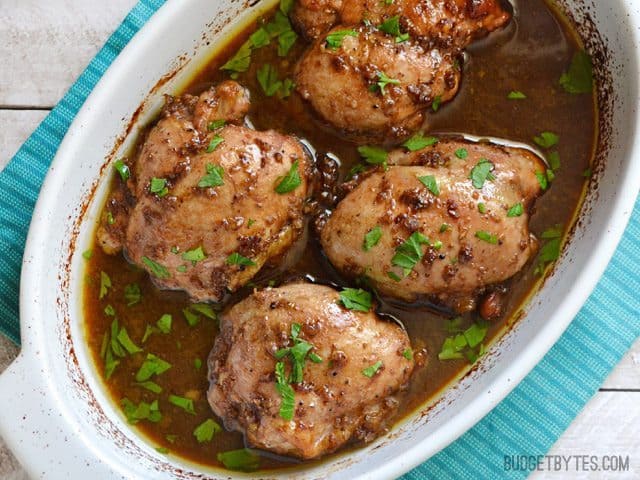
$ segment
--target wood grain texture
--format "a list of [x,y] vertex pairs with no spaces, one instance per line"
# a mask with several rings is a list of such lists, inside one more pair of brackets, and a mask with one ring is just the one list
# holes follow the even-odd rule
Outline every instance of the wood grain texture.
[[[6,164],[29,134],[46,115],[47,111],[19,110],[3,110],[1,106],[20,107],[27,106],[44,107],[53,106],[70,86],[133,5],[136,0],[112,0],[105,2],[92,2],[85,0],[0,0],[0,133],[0,169]],[[640,478],[640,393],[629,390],[640,390],[640,339],[607,379],[602,388],[627,391],[601,391],[591,400],[549,453],[555,455],[587,455],[630,454],[633,472],[605,475],[601,472],[539,472],[531,477],[536,480],[563,479]],[[0,479],[23,480],[26,476],[0,439]],[[0,336],[0,374],[17,354],[17,348]]]

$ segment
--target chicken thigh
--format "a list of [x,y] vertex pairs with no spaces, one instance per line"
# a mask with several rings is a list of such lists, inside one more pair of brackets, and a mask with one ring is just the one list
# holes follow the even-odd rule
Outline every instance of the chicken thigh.
[[537,156],[527,150],[451,139],[442,139],[437,143],[414,152],[397,149],[389,154],[387,170],[380,167],[364,177],[337,206],[321,232],[321,242],[326,255],[336,268],[350,277],[367,276],[378,290],[389,296],[408,301],[426,296],[460,311],[464,310],[484,287],[504,281],[518,272],[536,251],[537,245],[528,228],[529,212],[542,190],[538,177],[544,175],[545,166]]
[[147,270],[159,288],[185,290],[194,301],[220,301],[226,293],[242,286],[268,261],[284,253],[303,231],[303,206],[308,193],[311,163],[301,144],[294,138],[272,131],[260,132],[225,122],[241,122],[249,106],[248,91],[229,80],[197,97],[186,95],[176,99],[169,98],[161,119],[150,131],[130,172],[130,178],[107,204],[116,214],[103,224],[98,234],[100,242],[112,253],[122,246],[129,260]]
[[333,451],[351,440],[371,441],[387,424],[398,407],[397,394],[408,382],[414,367],[408,335],[397,323],[380,319],[373,311],[347,310],[341,302],[339,293],[330,287],[303,283],[259,291],[234,306],[221,317],[221,329],[209,359],[210,385],[208,400],[214,412],[223,419],[226,428],[243,432],[248,445],[276,453],[306,459],[316,458]]
[[[340,25],[315,42],[298,63],[295,74],[297,89],[303,98],[308,101],[320,118],[351,139],[399,139],[405,137],[421,125],[423,118],[423,111],[435,102],[446,102],[455,96],[460,82],[460,73],[455,56],[450,51],[437,48],[427,49],[416,43],[408,41],[398,43],[393,37],[370,27],[360,26],[352,30]],[[344,32],[350,32],[341,39],[339,46],[328,42],[332,35],[340,35]]]

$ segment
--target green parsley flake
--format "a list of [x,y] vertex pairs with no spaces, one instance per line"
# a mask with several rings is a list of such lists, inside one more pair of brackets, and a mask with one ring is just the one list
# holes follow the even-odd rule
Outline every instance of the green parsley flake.
[[107,316],[115,316],[116,313],[114,307],[110,304],[105,307],[104,312]]
[[440,196],[440,190],[435,176],[431,175],[423,176],[417,178],[430,192],[436,196]]
[[278,57],[286,57],[297,40],[298,36],[294,30],[290,29],[278,35]]
[[456,157],[462,160],[463,160],[467,159],[468,155],[468,153],[467,149],[463,148],[458,148],[454,153]]
[[519,91],[512,91],[508,94],[507,98],[510,100],[519,100],[526,99],[527,97],[523,92]]
[[498,244],[498,237],[495,235],[491,233],[484,231],[476,231],[475,236],[481,240],[491,244],[496,245]]
[[593,66],[591,56],[584,51],[580,51],[573,55],[571,64],[567,72],[562,74],[559,82],[566,92],[573,94],[580,94],[591,93],[593,90]]
[[203,250],[202,245],[192,250],[187,251],[182,254],[182,259],[186,261],[191,261],[194,265],[198,262],[206,259],[208,257]]
[[214,120],[208,124],[208,129],[209,131],[213,131],[223,127],[226,125],[226,120],[222,119],[218,120]]
[[167,268],[145,256],[143,256],[142,261],[149,269],[151,274],[158,278],[162,279],[166,279],[171,277],[171,276]]
[[369,312],[372,306],[372,294],[362,289],[344,288],[339,294],[341,302],[347,309],[365,312]]
[[549,163],[550,168],[555,171],[561,168],[561,164],[559,152],[555,151],[548,154],[547,159]]
[[168,314],[163,314],[157,322],[156,324],[158,328],[162,333],[167,334],[171,332],[172,322],[172,315]]
[[238,73],[242,72],[246,72],[249,68],[251,62],[252,46],[251,40],[249,40],[243,44],[232,58],[219,69],[227,71],[232,73],[232,78],[236,78]]
[[405,278],[409,274],[417,263],[422,259],[424,254],[422,249],[422,245],[429,244],[428,238],[418,232],[414,232],[405,242],[396,248],[396,252],[392,260],[392,265],[402,267]]
[[333,31],[327,35],[326,40],[326,44],[329,48],[334,50],[340,48],[345,37],[349,36],[353,37],[357,37],[358,33],[352,29],[348,29],[346,30],[339,30]]
[[143,420],[147,420],[156,423],[163,419],[159,409],[158,401],[154,400],[151,404],[144,402],[140,402],[137,406],[127,398],[123,398],[120,403],[129,423],[135,424]]
[[219,453],[217,455],[217,460],[223,464],[227,469],[231,470],[247,472],[251,472],[259,469],[260,465],[260,456],[252,450],[245,448],[243,449],[235,450]]
[[380,91],[383,96],[387,93],[385,89],[388,84],[394,85],[399,85],[401,80],[391,78],[387,76],[384,72],[380,71],[378,73],[377,71],[378,81],[376,84]]
[[492,172],[494,168],[494,164],[488,160],[483,157],[472,169],[469,177],[472,181],[473,186],[477,189],[482,189],[486,180],[492,181],[496,179]]
[[130,338],[125,328],[123,326],[117,335],[117,339],[120,344],[129,354],[133,354],[137,353],[142,352],[142,349],[137,346]]
[[291,192],[300,186],[302,182],[299,173],[299,160],[296,159],[293,163],[288,173],[283,177],[279,181],[275,188],[276,193],[281,194],[286,194]]
[[524,208],[522,203],[517,203],[510,208],[507,213],[507,217],[514,218],[512,217],[517,217],[521,216],[524,212]]
[[549,181],[548,183],[548,178],[545,172],[535,171],[535,175],[542,190],[546,190],[548,187]]
[[227,257],[226,262],[229,265],[252,266],[256,266],[256,263],[252,260],[248,258],[243,256],[236,252],[235,252]]
[[114,168],[119,174],[123,182],[126,182],[130,177],[130,170],[128,166],[124,163],[123,159],[119,159],[114,162]]
[[362,247],[364,251],[368,251],[378,244],[382,236],[382,228],[378,225],[377,225],[372,229],[364,236],[363,247]]
[[367,377],[369,378],[373,378],[383,365],[383,361],[377,361],[376,363],[362,370],[362,374]]
[[127,284],[124,289],[124,298],[126,302],[128,307],[130,307],[140,302],[142,297],[140,287],[136,282],[132,284]]
[[440,141],[438,138],[433,136],[425,137],[422,132],[418,132],[402,144],[407,149],[412,152],[417,151],[436,144]]
[[206,175],[201,178],[197,186],[200,188],[212,188],[224,185],[223,174],[224,176],[224,171],[223,167],[209,163],[206,163]]
[[409,38],[409,33],[401,33],[400,27],[399,16],[395,16],[388,19],[378,26],[379,30],[390,35],[394,36],[396,43],[406,42]]
[[82,257],[86,260],[90,260],[91,259],[93,255],[93,251],[91,249],[87,249],[82,253]]
[[189,308],[194,311],[212,320],[217,320],[217,315],[212,306],[208,304],[201,303],[199,304],[192,304]]
[[281,398],[281,403],[279,411],[280,417],[288,421],[293,419],[295,412],[295,394],[293,389],[286,379],[285,366],[284,362],[281,361],[277,362],[275,367],[276,383],[276,388]]
[[271,37],[265,28],[261,27],[252,34],[250,35],[249,39],[252,47],[257,49],[265,47],[269,45]]
[[200,370],[202,367],[203,363],[201,359],[199,358],[195,358],[194,361],[194,367],[196,370]]
[[260,85],[262,89],[266,96],[270,97],[277,93],[281,89],[282,85],[282,81],[279,80],[278,75],[276,68],[271,65],[267,63],[262,66],[257,72],[257,78]]
[[387,161],[389,155],[387,151],[379,147],[365,145],[358,147],[358,153],[364,158],[367,163],[374,165],[383,165],[386,170],[387,166]]
[[107,273],[101,270],[100,275],[100,286],[99,297],[100,301],[102,299],[107,295],[109,290],[112,286],[111,280]]
[[203,443],[211,441],[214,435],[222,431],[221,427],[218,423],[211,419],[208,419],[194,429],[193,434],[198,442],[199,443]]
[[200,317],[195,313],[194,313],[188,309],[183,309],[183,314],[189,326],[192,327],[196,326],[200,321]]
[[442,97],[440,96],[436,96],[433,101],[432,104],[432,110],[435,112],[437,112],[440,108],[442,101]]
[[558,144],[560,139],[559,135],[555,134],[556,133],[545,131],[547,132],[542,132],[539,136],[535,136],[533,139],[535,143],[539,146],[543,148],[550,148]]
[[155,375],[159,375],[169,370],[172,366],[171,364],[156,356],[150,353],[149,353],[137,373],[135,378],[137,382],[144,382],[148,380]]
[[439,231],[439,233],[444,233],[448,231],[451,227],[449,224],[445,223],[444,223],[440,226]]
[[136,383],[136,385],[147,390],[153,392],[151,393],[160,394],[162,391],[162,387],[156,383],[152,381],[148,381],[144,382]]
[[410,361],[413,360],[413,352],[411,348],[408,348],[404,350],[402,354],[404,358]]
[[487,208],[485,203],[481,202],[477,204],[477,206],[479,213],[484,214],[487,212]]
[[193,415],[196,415],[194,404],[192,399],[178,396],[174,395],[169,395],[168,399],[170,403],[176,406]]
[[219,145],[223,143],[224,142],[224,138],[219,135],[215,135],[210,141],[209,144],[206,149],[206,153],[211,153],[215,151]]
[[398,282],[402,281],[402,278],[392,271],[388,271],[387,274],[388,277],[396,282]]
[[149,189],[150,193],[155,194],[159,197],[165,197],[168,193],[167,180],[163,178],[159,178],[153,177],[151,180]]

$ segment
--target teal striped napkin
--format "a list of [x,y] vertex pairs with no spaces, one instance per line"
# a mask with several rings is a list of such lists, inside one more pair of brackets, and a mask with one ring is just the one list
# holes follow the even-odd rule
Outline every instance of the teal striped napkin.
[[[464,479],[524,478],[531,472],[504,470],[504,457],[508,455],[544,455],[597,390],[605,378],[640,334],[640,232],[640,200],[636,205],[631,222],[613,259],[596,289],[564,335],[540,363],[510,395],[472,429],[447,448],[402,478],[407,479]],[[15,342],[19,343],[18,300],[20,267],[29,223],[42,181],[64,135],[86,98],[110,64],[133,36],[162,4],[165,0],[141,0],[134,8],[70,90],[27,141],[0,175],[0,281],[0,330]]]

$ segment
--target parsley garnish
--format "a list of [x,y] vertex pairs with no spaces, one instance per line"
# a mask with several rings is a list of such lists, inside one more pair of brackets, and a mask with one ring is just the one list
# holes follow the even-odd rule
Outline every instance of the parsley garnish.
[[193,415],[196,415],[194,404],[192,399],[182,397],[174,395],[170,395],[168,399],[170,403],[176,406]]
[[198,262],[203,260],[207,258],[207,256],[203,250],[202,245],[192,250],[187,251],[182,254],[182,259],[186,261],[191,261],[194,265]]
[[235,252],[227,257],[226,262],[229,265],[252,266],[255,266],[256,264],[254,261]]
[[168,194],[167,180],[163,178],[157,178],[155,177],[151,179],[150,186],[150,192],[157,195],[159,197],[163,197]]
[[439,109],[441,105],[442,101],[442,97],[440,95],[435,97],[432,103],[432,110],[436,113]]
[[512,91],[508,94],[507,98],[510,100],[517,100],[526,99],[527,97],[523,92],[519,91]]
[[458,148],[454,153],[456,157],[462,160],[464,160],[468,157],[468,153],[467,149],[463,148]]
[[424,254],[422,249],[422,245],[429,244],[428,238],[418,232],[414,232],[405,242],[396,248],[396,252],[392,260],[392,265],[402,267],[405,278],[409,274],[417,263],[422,259]]
[[381,226],[377,225],[366,234],[365,234],[363,243],[363,247],[362,247],[364,251],[368,251],[372,248],[378,244],[382,236],[382,231]]
[[520,216],[524,213],[524,209],[522,203],[517,203],[510,208],[507,213],[507,217],[511,217],[511,218]]
[[[209,145],[206,149],[206,153],[211,153],[215,151],[218,146],[224,142],[224,138],[219,135],[215,135],[210,141]],[[217,167],[220,168],[222,167]]]
[[446,223],[444,223],[440,226],[439,231],[440,233],[444,233],[450,229],[450,225]]
[[340,293],[340,300],[344,307],[350,310],[354,310],[364,312],[369,312],[372,305],[372,297],[370,293],[362,289],[344,288]]
[[385,169],[387,168],[388,152],[385,150],[379,147],[365,145],[358,147],[358,153],[364,158],[367,163],[374,165],[383,165]]
[[131,284],[127,284],[124,289],[124,298],[126,302],[128,307],[130,307],[140,302],[141,300],[141,293],[140,286],[136,283]]
[[140,402],[137,406],[127,398],[123,398],[120,403],[129,423],[135,424],[142,420],[148,420],[154,423],[158,422],[163,418],[159,410],[158,401],[154,400],[151,404],[144,402]]
[[199,358],[195,358],[194,361],[194,367],[196,370],[200,370],[203,364],[202,360]]
[[276,388],[281,398],[281,403],[279,411],[280,417],[288,421],[293,419],[295,412],[295,395],[293,390],[286,377],[284,361],[277,362],[275,367],[276,383]]
[[136,383],[136,385],[152,392],[158,394],[162,392],[162,387],[156,383],[152,381],[145,381],[147,382]]
[[557,260],[560,254],[562,241],[562,232],[563,234],[562,226],[558,225],[549,229],[548,229],[541,234],[541,238],[548,240],[541,249],[538,258],[538,264],[535,270],[535,274],[541,274],[544,270],[547,264],[551,263]]
[[334,50],[340,48],[345,37],[349,36],[356,37],[359,35],[355,30],[351,29],[347,29],[345,30],[337,30],[332,32],[327,35],[326,39],[326,43],[329,48]]
[[481,202],[477,204],[477,206],[479,213],[484,214],[487,212],[487,208],[485,203]]
[[269,45],[271,38],[269,34],[265,28],[261,27],[252,34],[251,34],[249,38],[252,47],[257,49],[262,48]]
[[275,67],[267,63],[262,66],[257,72],[257,78],[260,85],[262,89],[266,96],[270,97],[277,93],[282,87],[282,81],[278,77],[278,73]]
[[82,257],[86,260],[90,260],[91,259],[93,255],[93,251],[91,249],[87,249],[82,253]]
[[420,150],[429,146],[432,146],[438,143],[439,139],[436,137],[431,136],[427,137],[424,137],[422,132],[418,132],[402,144],[407,149],[412,152]]
[[115,316],[116,313],[114,307],[110,304],[106,306],[104,310],[105,315],[110,316]]
[[149,269],[151,274],[158,278],[162,279],[166,279],[171,277],[170,273],[167,268],[145,256],[143,256],[142,261]]
[[101,270],[100,275],[100,285],[99,298],[100,300],[104,298],[107,294],[112,285],[111,280],[108,274]]
[[208,130],[211,131],[224,127],[226,124],[226,120],[222,119],[218,120],[215,120],[209,123],[208,126]]
[[149,380],[152,376],[161,374],[171,368],[171,364],[156,356],[150,353],[148,353],[146,358],[142,365],[136,374],[135,378],[137,382],[143,382]]
[[390,84],[395,85],[399,85],[400,83],[399,79],[395,79],[388,77],[384,72],[380,71],[377,74],[378,78],[378,82],[373,87],[373,91],[375,91],[375,87],[377,86],[383,96],[386,94],[386,89],[385,91],[386,86]]
[[119,174],[122,180],[122,181],[126,182],[130,177],[130,170],[128,166],[124,163],[123,159],[119,159],[114,162],[114,167],[115,169]]
[[[446,338],[442,346],[441,351],[438,356],[440,360],[453,360],[466,358],[472,363],[485,353],[482,342],[486,336],[488,329],[488,324],[483,321],[478,321],[463,331],[461,325],[462,319],[458,318],[451,321],[455,323],[455,328],[446,327],[451,334],[457,331],[463,332]],[[479,346],[479,349],[475,348]]]
[[394,36],[396,43],[406,42],[409,38],[409,33],[402,33],[400,29],[399,16],[395,16],[388,19],[378,26],[379,30],[390,35]]
[[141,352],[143,350],[133,343],[124,327],[122,327],[117,335],[117,339],[120,344],[130,355]]
[[488,160],[483,157],[472,169],[469,177],[472,181],[473,185],[476,189],[482,189],[485,181],[489,180],[491,181],[495,180],[495,176],[491,173],[494,168],[494,164]]
[[484,231],[476,231],[475,236],[481,240],[494,245],[498,244],[498,237],[495,235],[491,233]]
[[593,69],[592,60],[589,54],[584,51],[580,51],[573,55],[571,64],[567,72],[563,73],[559,82],[566,92],[573,94],[578,94],[591,93],[593,89]]
[[533,139],[535,143],[539,146],[543,148],[550,148],[558,144],[559,140],[559,136],[552,132],[542,132],[539,136],[535,136]]
[[158,328],[162,333],[166,334],[170,333],[172,325],[172,315],[168,314],[163,314],[157,322],[156,324]]
[[275,188],[276,193],[281,194],[286,194],[294,190],[302,184],[301,179],[299,173],[299,160],[296,159],[293,163],[289,171],[278,183]]
[[288,29],[280,34],[278,37],[278,57],[286,57],[298,38],[298,36],[294,30]]
[[242,45],[233,57],[222,66],[221,69],[232,73],[231,78],[237,78],[237,74],[241,72],[246,72],[249,68],[251,62],[252,46],[251,40],[250,39]]
[[193,434],[198,442],[198,443],[202,443],[211,441],[214,435],[222,431],[221,427],[218,423],[211,419],[208,419],[194,429]]
[[413,352],[411,348],[408,348],[404,350],[402,354],[404,358],[411,361],[412,359],[413,361]]
[[545,172],[535,171],[535,175],[542,190],[546,190],[548,187],[548,178]]
[[560,157],[559,152],[555,151],[548,154],[547,159],[549,163],[550,168],[554,171],[558,170],[561,166]]
[[217,460],[223,464],[227,469],[239,471],[249,472],[257,470],[260,465],[260,458],[257,453],[249,449],[245,448],[243,449],[235,450],[219,453],[217,455]]
[[431,175],[423,176],[417,178],[430,192],[436,196],[440,196],[440,190],[435,176]]
[[201,178],[197,186],[200,188],[212,188],[224,185],[223,174],[224,176],[224,171],[223,167],[209,163],[206,163],[206,170],[207,174]]
[[383,361],[377,361],[376,363],[362,370],[362,374],[368,378],[372,378],[380,369],[383,365]]

